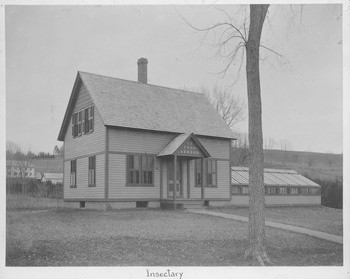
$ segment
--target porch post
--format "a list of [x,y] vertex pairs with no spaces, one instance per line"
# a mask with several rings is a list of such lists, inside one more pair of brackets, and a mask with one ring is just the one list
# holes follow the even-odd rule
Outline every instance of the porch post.
[[176,189],[177,173],[177,155],[174,155],[174,171],[173,188],[173,205],[175,211],[176,209]]
[[204,180],[205,176],[204,171],[204,160],[202,156],[201,158],[201,172],[202,176],[201,183],[201,198],[204,203],[205,192],[204,194]]

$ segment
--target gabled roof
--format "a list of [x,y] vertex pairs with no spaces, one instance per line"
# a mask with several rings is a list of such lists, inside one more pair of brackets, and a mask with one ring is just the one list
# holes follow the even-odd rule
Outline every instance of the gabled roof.
[[[306,187],[321,187],[321,186],[293,170],[277,169],[264,169],[264,186],[285,186]],[[249,185],[249,167],[240,167],[236,166],[231,168],[231,185]]]
[[181,134],[176,137],[166,146],[164,148],[157,156],[159,157],[164,156],[172,155],[174,154],[181,149],[181,147],[185,145],[187,142],[192,140],[196,146],[203,155],[205,158],[210,157],[209,153],[199,141],[193,133],[189,134]]
[[88,73],[78,72],[76,80],[58,138],[58,140],[64,140],[64,136],[68,126],[72,111],[74,107],[80,81],[85,86],[91,97],[102,119],[104,125],[158,131],[201,135],[222,138],[234,138],[233,132],[226,124],[209,102],[203,94],[142,83],[130,81]]

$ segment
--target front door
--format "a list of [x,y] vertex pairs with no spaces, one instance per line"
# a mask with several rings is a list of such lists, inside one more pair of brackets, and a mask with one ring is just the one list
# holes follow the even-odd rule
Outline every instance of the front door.
[[[177,166],[176,170],[177,174],[176,173],[175,187],[176,197],[177,197],[181,198],[183,190],[182,189],[182,165],[181,161],[177,161]],[[168,162],[168,197],[173,197],[174,191],[174,162],[175,161],[171,160],[169,161]]]

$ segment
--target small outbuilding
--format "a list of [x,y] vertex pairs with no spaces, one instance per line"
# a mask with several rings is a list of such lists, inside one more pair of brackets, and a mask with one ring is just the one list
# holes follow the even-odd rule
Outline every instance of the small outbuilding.
[[43,173],[42,176],[41,181],[44,182],[50,181],[54,184],[61,183],[63,183],[63,173]]

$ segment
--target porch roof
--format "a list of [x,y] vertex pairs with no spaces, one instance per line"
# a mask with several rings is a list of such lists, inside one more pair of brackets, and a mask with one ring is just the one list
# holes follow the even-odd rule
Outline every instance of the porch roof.
[[196,136],[193,133],[189,134],[184,133],[186,134],[181,134],[176,137],[171,141],[170,141],[168,145],[164,147],[164,149],[159,152],[158,157],[164,156],[173,155],[183,146],[189,141],[192,139],[197,147],[203,155],[205,157],[210,157],[209,153],[199,141]]

